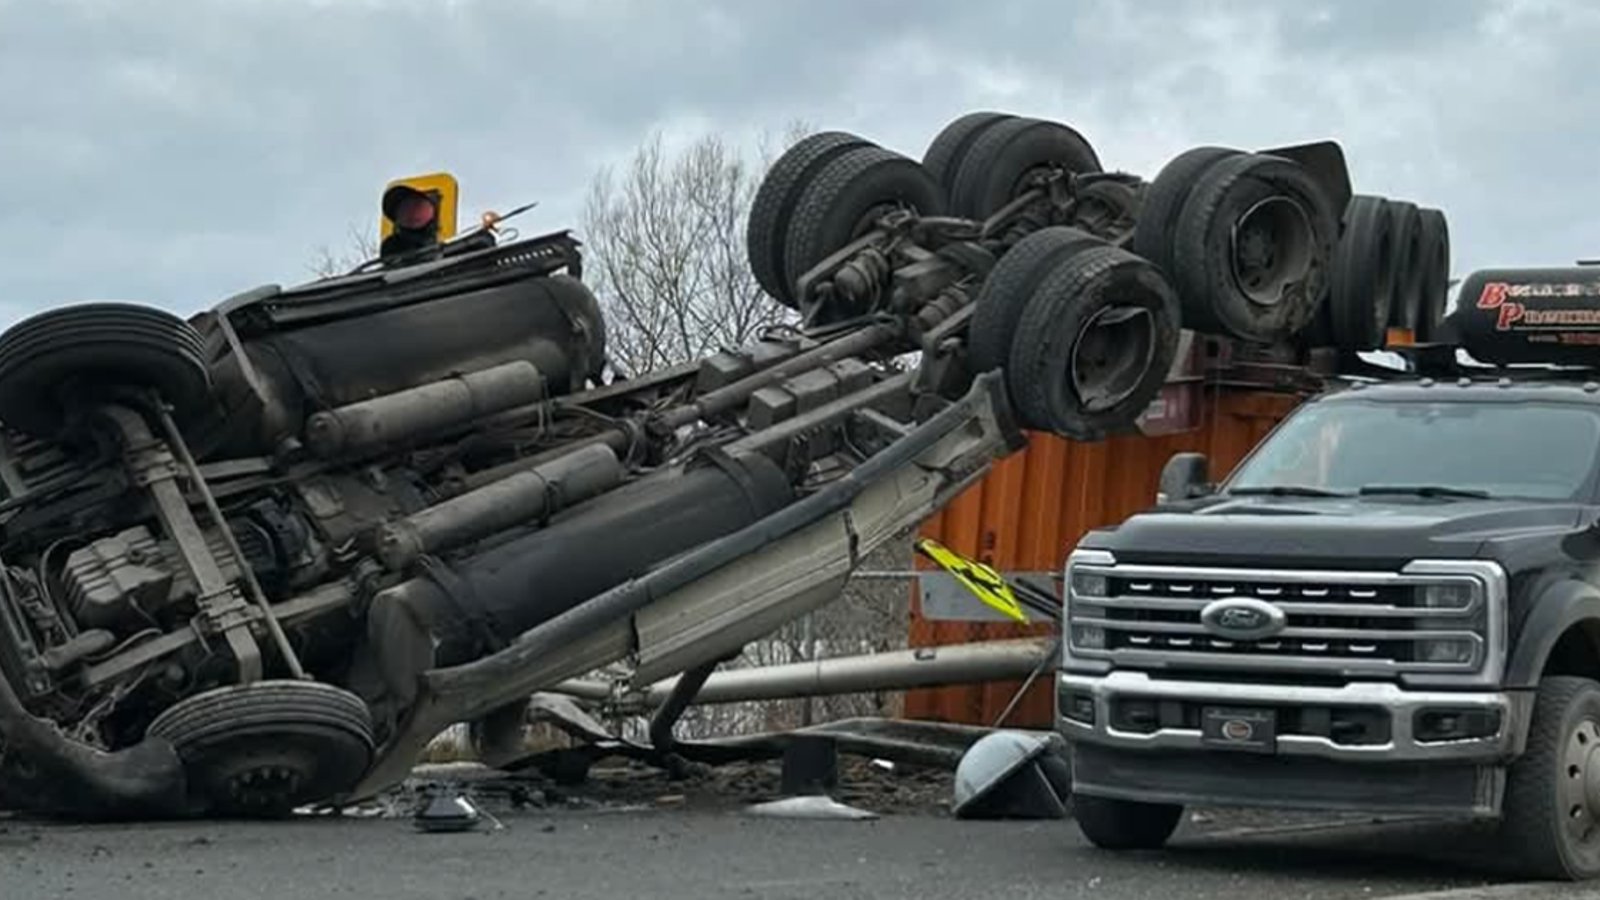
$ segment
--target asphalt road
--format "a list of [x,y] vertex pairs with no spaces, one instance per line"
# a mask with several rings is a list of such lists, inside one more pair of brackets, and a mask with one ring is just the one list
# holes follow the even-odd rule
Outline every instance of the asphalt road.
[[[940,900],[944,898],[1229,898],[1376,898],[1485,885],[1495,877],[1468,867],[1494,852],[1492,846],[1475,847],[1459,827],[1434,825],[1358,826],[1329,830],[1264,823],[1243,829],[1187,824],[1168,851],[1114,856],[1088,848],[1070,822],[965,822],[941,816],[901,814],[870,821],[796,821],[753,818],[737,810],[661,808],[508,813],[476,833],[419,834],[407,819],[306,818],[285,823],[68,826],[0,821],[0,896],[22,900],[81,898],[220,900],[343,897],[434,900],[509,898],[849,898]],[[1547,896],[1580,896],[1578,888],[1564,887]]]

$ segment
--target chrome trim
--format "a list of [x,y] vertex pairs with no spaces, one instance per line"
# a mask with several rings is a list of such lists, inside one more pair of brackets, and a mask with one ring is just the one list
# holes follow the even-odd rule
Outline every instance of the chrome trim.
[[[1397,587],[1468,583],[1478,588],[1467,606],[1450,608],[1400,607],[1389,604],[1295,602],[1270,601],[1289,615],[1343,615],[1373,618],[1447,620],[1484,616],[1484,633],[1445,630],[1411,631],[1290,627],[1261,646],[1285,640],[1472,640],[1474,653],[1468,663],[1401,662],[1350,655],[1318,657],[1314,651],[1292,655],[1216,654],[1157,647],[1098,650],[1072,646],[1070,626],[1063,647],[1062,663],[1066,668],[1108,670],[1113,666],[1144,666],[1184,665],[1222,670],[1324,673],[1348,676],[1400,677],[1452,686],[1497,687],[1504,672],[1507,652],[1507,575],[1496,562],[1479,560],[1415,560],[1396,572],[1367,571],[1224,568],[1119,564],[1107,551],[1077,550],[1070,555],[1064,570],[1064,625],[1089,625],[1111,631],[1139,631],[1148,634],[1210,635],[1200,623],[1134,623],[1104,618],[1073,619],[1072,575],[1078,569],[1116,579],[1149,579],[1151,589],[1159,580],[1216,583],[1206,596],[1221,588],[1234,589],[1232,582],[1268,582],[1267,589],[1279,584],[1331,584],[1351,588]],[[1207,599],[1134,594],[1084,598],[1078,601],[1092,607],[1192,612],[1198,617]],[[1197,594],[1191,584],[1171,593]]]
[[[1531,692],[1490,692],[1410,691],[1390,683],[1357,683],[1336,687],[1200,682],[1154,678],[1142,672],[1117,671],[1103,677],[1061,673],[1057,693],[1068,690],[1093,696],[1096,718],[1092,725],[1058,715],[1059,728],[1067,739],[1126,749],[1228,752],[1203,743],[1199,730],[1165,728],[1149,733],[1128,732],[1109,727],[1111,703],[1121,699],[1182,700],[1211,704],[1293,706],[1315,705],[1381,707],[1391,713],[1391,739],[1385,744],[1342,745],[1322,736],[1281,734],[1277,739],[1277,754],[1349,761],[1475,760],[1484,762],[1507,759],[1520,751],[1520,738],[1532,709]],[[1419,742],[1413,735],[1413,715],[1417,710],[1431,706],[1501,712],[1501,730],[1493,737],[1441,742]]]

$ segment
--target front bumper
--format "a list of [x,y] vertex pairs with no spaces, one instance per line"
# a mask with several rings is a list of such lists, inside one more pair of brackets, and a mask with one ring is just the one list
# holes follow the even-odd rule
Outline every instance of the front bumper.
[[[1205,742],[1200,728],[1170,722],[1185,716],[1163,716],[1161,722],[1146,731],[1117,727],[1119,708],[1132,699],[1185,708],[1203,705],[1282,709],[1379,712],[1388,731],[1383,739],[1356,743],[1320,733],[1279,731],[1274,755],[1311,757],[1347,762],[1456,761],[1500,762],[1520,753],[1519,739],[1531,708],[1531,695],[1524,692],[1478,692],[1410,691],[1389,683],[1353,683],[1338,687],[1186,681],[1157,678],[1141,672],[1117,671],[1104,676],[1061,674],[1059,684],[1062,734],[1070,740],[1103,746],[1140,750],[1192,750],[1215,749]],[[1432,741],[1419,738],[1415,729],[1418,714],[1436,710],[1483,715],[1499,721],[1494,733],[1479,737]],[[1072,717],[1073,697],[1090,697],[1094,710],[1091,722]]]
[[[1533,697],[1523,692],[1419,692],[1384,683],[1357,683],[1336,687],[1200,682],[1156,678],[1142,672],[1120,671],[1104,676],[1061,674],[1059,729],[1073,746],[1074,790],[1087,795],[1156,803],[1347,810],[1367,812],[1491,816],[1498,813],[1505,777],[1504,763],[1519,753]],[[1218,707],[1277,710],[1280,723],[1286,723],[1271,748],[1242,753],[1207,741],[1201,728],[1192,726],[1197,708]],[[1497,724],[1492,734],[1463,739],[1427,740],[1416,732],[1418,716],[1442,709]],[[1358,714],[1373,726],[1361,735],[1308,733],[1343,715]],[[1119,726],[1131,701],[1159,713],[1137,730]]]

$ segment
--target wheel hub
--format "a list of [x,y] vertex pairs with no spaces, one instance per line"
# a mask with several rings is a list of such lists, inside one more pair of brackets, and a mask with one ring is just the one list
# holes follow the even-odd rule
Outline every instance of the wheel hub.
[[1143,380],[1155,351],[1154,324],[1148,310],[1137,307],[1108,307],[1099,311],[1086,322],[1072,348],[1071,375],[1074,391],[1087,411],[1096,412],[1111,408],[1129,396]]
[[1309,217],[1299,203],[1283,197],[1271,197],[1250,207],[1234,226],[1232,237],[1232,275],[1250,302],[1265,306],[1275,305],[1282,301],[1294,286],[1305,280],[1314,262],[1313,244],[1314,238]]
[[296,760],[291,762],[253,761],[226,778],[226,793],[236,808],[248,810],[254,809],[267,810],[278,808],[290,803],[299,795],[308,777],[314,773],[314,761]]
[[1585,719],[1574,728],[1568,739],[1563,756],[1560,783],[1561,812],[1567,829],[1577,841],[1588,843],[1600,836],[1600,728],[1594,721]]

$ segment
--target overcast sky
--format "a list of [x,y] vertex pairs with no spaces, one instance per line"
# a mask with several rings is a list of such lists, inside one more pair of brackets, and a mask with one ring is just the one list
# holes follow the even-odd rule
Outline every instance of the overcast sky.
[[716,130],[748,145],[794,120],[855,131],[914,156],[949,118],[989,108],[1068,121],[1092,139],[1106,165],[1151,176],[1167,158],[1199,142],[1255,147],[1333,137],[1344,143],[1358,189],[1443,207],[1451,218],[1457,271],[1494,264],[1561,264],[1600,253],[1600,5],[1579,0],[1311,0],[1195,2],[1148,0],[828,0],[722,0],[0,0],[0,326],[53,303],[91,299],[136,299],[188,313],[260,283],[304,281],[317,244],[345,244],[348,227],[372,223],[381,186],[389,177],[446,167],[463,182],[463,215],[538,200],[522,232],[574,226],[587,180],[599,165],[622,158],[655,129],[676,140]]

